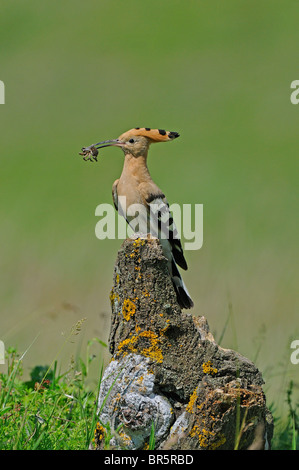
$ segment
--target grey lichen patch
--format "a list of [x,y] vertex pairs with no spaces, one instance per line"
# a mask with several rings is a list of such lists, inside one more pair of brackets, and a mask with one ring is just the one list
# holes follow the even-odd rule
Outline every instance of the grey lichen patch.
[[142,356],[135,354],[129,354],[124,358],[112,361],[106,369],[102,381],[98,403],[99,414],[98,415],[100,421],[105,425],[108,423],[110,429],[117,429],[122,424],[119,433],[114,435],[111,440],[110,445],[114,448],[122,448],[125,440],[127,449],[143,449],[149,441],[152,424],[154,424],[155,432],[155,439],[159,442],[167,433],[174,419],[172,408],[167,398],[155,391],[155,377],[151,372],[149,366],[149,360]]

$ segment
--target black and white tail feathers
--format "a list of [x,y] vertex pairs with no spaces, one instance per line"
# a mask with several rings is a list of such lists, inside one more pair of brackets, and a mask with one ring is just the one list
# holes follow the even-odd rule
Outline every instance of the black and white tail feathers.
[[[177,248],[172,249],[175,245],[172,244],[170,240],[166,240],[160,239],[160,244],[161,244],[164,256],[168,259],[168,269],[170,273],[173,285],[176,292],[178,302],[181,308],[189,309],[193,307],[194,304],[191,298],[185,285],[178,269],[177,264],[181,267],[184,267],[179,264],[175,258],[174,253]],[[185,270],[187,269],[187,264],[184,258],[184,262]],[[180,256],[183,256],[182,252]]]
[[165,197],[159,197],[154,199],[148,204],[150,213],[153,214],[154,227],[151,226],[149,230],[152,235],[158,237],[164,254],[168,261],[168,267],[176,293],[178,302],[181,308],[189,309],[195,306],[183,281],[179,271],[177,265],[187,271],[187,264],[184,255],[180,239],[171,214],[169,210],[169,206]]

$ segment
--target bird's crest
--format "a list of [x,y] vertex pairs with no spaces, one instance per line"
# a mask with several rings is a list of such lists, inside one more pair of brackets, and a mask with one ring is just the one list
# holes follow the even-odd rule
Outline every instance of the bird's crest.
[[122,134],[118,139],[120,140],[131,137],[132,136],[142,136],[146,137],[152,141],[153,142],[163,142],[170,141],[178,137],[179,137],[179,133],[175,132],[167,131],[163,129],[140,128],[134,128]]

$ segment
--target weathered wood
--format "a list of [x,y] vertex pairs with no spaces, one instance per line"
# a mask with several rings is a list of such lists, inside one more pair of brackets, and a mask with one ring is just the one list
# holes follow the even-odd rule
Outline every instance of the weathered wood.
[[[155,447],[161,449],[246,449],[250,447],[266,448],[270,446],[273,429],[272,417],[266,406],[265,396],[262,389],[263,381],[261,374],[253,363],[235,351],[222,348],[215,342],[205,317],[196,317],[180,310],[158,239],[127,239],[119,251],[114,271],[113,287],[110,295],[112,311],[109,345],[112,358],[104,373],[99,399],[99,420],[104,425],[108,422],[110,428],[114,433],[109,445],[116,448],[143,449],[147,448],[153,422],[155,427]],[[96,435],[97,448],[103,448],[105,426],[99,425]]]

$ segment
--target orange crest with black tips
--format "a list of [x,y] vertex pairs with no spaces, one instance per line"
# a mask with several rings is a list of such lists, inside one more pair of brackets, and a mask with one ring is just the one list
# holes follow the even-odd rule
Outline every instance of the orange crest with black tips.
[[179,137],[179,133],[175,132],[167,131],[163,129],[140,128],[134,128],[119,136],[118,140],[122,141],[121,140],[129,138],[133,136],[142,136],[146,137],[152,141],[153,142],[164,142],[173,140],[178,137]]

